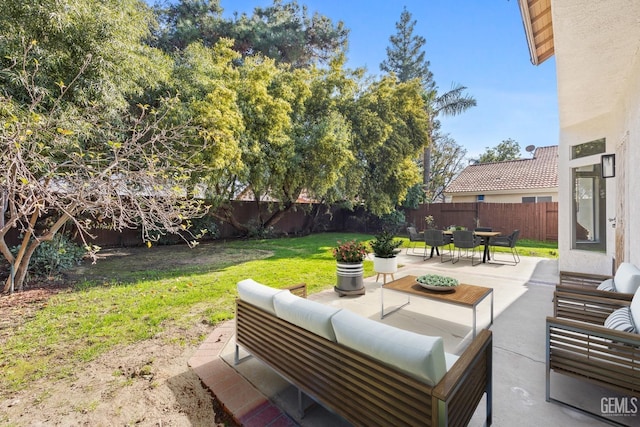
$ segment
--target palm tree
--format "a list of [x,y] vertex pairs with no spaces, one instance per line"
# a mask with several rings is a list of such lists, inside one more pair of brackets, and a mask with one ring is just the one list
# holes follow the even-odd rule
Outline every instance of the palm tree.
[[426,102],[431,122],[428,142],[425,146],[423,156],[423,184],[425,193],[429,194],[429,187],[431,172],[431,151],[433,146],[442,135],[437,131],[440,129],[440,121],[436,119],[440,113],[446,116],[454,116],[460,114],[472,107],[477,105],[475,98],[462,92],[468,88],[464,86],[453,84],[450,90],[438,96],[435,89],[426,94]]

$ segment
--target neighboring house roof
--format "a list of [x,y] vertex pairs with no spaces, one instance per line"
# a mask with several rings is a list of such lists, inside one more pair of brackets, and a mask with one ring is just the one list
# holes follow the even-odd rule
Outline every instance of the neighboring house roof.
[[557,169],[558,146],[536,148],[533,158],[501,162],[481,163],[467,166],[445,190],[446,194],[457,193],[476,193],[549,188],[558,188]]

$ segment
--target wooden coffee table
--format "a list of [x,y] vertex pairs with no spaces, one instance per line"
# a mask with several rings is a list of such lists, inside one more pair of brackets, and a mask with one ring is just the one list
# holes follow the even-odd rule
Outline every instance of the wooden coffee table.
[[[399,279],[392,281],[381,286],[381,319],[399,310],[409,304],[412,295],[428,299],[461,306],[472,308],[473,314],[473,339],[476,335],[477,321],[477,307],[479,303],[489,296],[490,296],[491,311],[489,327],[493,324],[493,311],[494,301],[492,288],[463,284],[456,286],[454,292],[446,292],[432,291],[424,288],[417,283],[416,276],[406,276]],[[400,292],[408,295],[407,302],[386,313],[384,310],[384,289]]]

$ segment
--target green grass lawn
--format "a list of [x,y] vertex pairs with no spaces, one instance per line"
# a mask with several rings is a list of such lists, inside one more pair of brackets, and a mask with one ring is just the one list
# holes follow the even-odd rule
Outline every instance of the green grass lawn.
[[[233,317],[237,281],[250,277],[276,288],[305,281],[311,293],[330,288],[335,284],[335,262],[330,251],[338,241],[357,239],[362,241],[372,239],[370,235],[343,233],[326,233],[296,238],[208,243],[192,249],[181,247],[154,247],[137,251],[143,255],[112,256],[98,262],[97,266],[83,267],[88,277],[101,277],[79,283],[72,289],[52,297],[46,305],[14,330],[2,345],[3,350],[0,354],[0,391],[22,389],[38,378],[56,378],[68,376],[75,368],[118,345],[125,345],[153,337],[169,328],[187,328],[197,322],[217,323]],[[557,246],[524,240],[518,247],[520,254],[553,257]],[[365,276],[374,274],[372,261],[365,261]],[[166,337],[173,342],[180,341],[180,333]]]

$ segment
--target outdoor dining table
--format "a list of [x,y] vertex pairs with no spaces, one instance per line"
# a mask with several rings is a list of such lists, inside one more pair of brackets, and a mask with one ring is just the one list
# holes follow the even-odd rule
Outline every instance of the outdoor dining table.
[[[490,258],[490,253],[489,249],[490,239],[493,237],[501,236],[501,232],[491,231],[492,232],[486,231],[474,231],[475,235],[483,238],[484,242],[484,247],[482,263],[486,263]],[[451,235],[453,234],[453,230],[443,230],[444,234]],[[433,247],[432,249],[431,256],[433,256]]]

